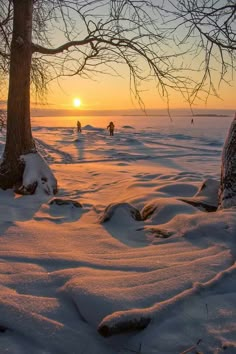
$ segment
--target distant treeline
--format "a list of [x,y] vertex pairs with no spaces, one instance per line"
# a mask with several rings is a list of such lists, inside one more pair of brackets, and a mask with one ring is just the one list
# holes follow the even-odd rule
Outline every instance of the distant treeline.
[[208,117],[230,117],[230,115],[222,114],[210,114],[207,113],[203,114],[193,114],[194,117],[205,117],[203,116]]

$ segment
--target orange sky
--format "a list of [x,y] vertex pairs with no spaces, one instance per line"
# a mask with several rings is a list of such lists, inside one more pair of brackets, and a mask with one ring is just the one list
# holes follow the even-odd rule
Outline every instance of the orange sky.
[[[113,76],[98,74],[90,79],[85,79],[77,76],[60,79],[59,84],[56,81],[52,83],[47,99],[50,104],[49,108],[58,109],[74,109],[73,102],[75,97],[81,99],[81,105],[77,110],[116,110],[135,109],[139,108],[138,102],[131,96],[129,85],[129,72],[126,66],[118,64],[115,68],[121,76]],[[214,84],[220,98],[213,96],[208,97],[207,102],[198,100],[193,107],[199,108],[218,109],[236,109],[236,104],[235,100],[236,84],[235,80],[228,85],[223,82],[218,86],[220,75],[221,67],[219,63],[212,61],[211,66],[212,70],[211,73]],[[165,99],[161,97],[155,85],[154,81],[150,81],[142,86],[142,96],[146,109],[167,109],[167,103]],[[183,59],[183,64],[197,70],[190,73],[190,77],[199,82],[203,74],[199,68],[201,61],[204,57],[204,52],[196,58],[187,54]],[[182,108],[189,108],[189,104],[185,102],[183,96],[175,91],[171,91],[169,103],[171,109]],[[229,72],[225,78],[233,80]],[[179,59],[179,67],[182,67],[182,59]],[[178,58],[175,63],[178,67]],[[57,42],[61,44],[61,39]],[[142,64],[140,64],[142,69],[144,70]]]
[[[114,110],[139,109],[138,103],[131,96],[129,88],[129,82],[128,78],[105,76],[100,75],[92,80],[84,79],[77,77],[61,79],[59,86],[56,81],[51,84],[46,100],[47,104],[42,106],[37,104],[37,108],[69,110],[74,108],[73,101],[75,97],[81,99],[81,106],[76,109],[81,110]],[[236,109],[236,84],[227,85],[223,83],[218,91],[220,98],[214,97],[209,97],[207,103],[199,101],[192,108],[201,109]],[[160,96],[154,85],[151,83],[145,87],[146,91],[141,94],[147,110],[148,109],[167,109],[167,102]],[[189,108],[189,106],[178,92],[172,92],[170,95],[170,109],[183,108]],[[31,101],[35,102],[35,97],[31,96]],[[1,99],[6,99],[5,94]],[[6,106],[2,104],[0,106]]]
[[[93,78],[93,80],[87,79],[83,79],[79,76],[66,78],[60,80],[58,85],[57,81],[53,82],[48,92],[47,99],[48,105],[43,108],[67,110],[68,109],[74,109],[73,102],[75,98],[81,99],[81,106],[76,108],[79,110],[116,110],[135,109],[139,108],[138,103],[131,96],[129,86],[129,75],[126,69],[118,67],[118,71],[122,74],[122,77],[117,77],[105,75],[99,75]],[[220,88],[217,87],[220,99],[214,96],[209,97],[207,103],[204,101],[196,101],[193,108],[224,109],[236,109],[235,96],[236,98],[236,82],[230,85],[223,83]],[[143,87],[142,98],[145,105],[146,109],[167,109],[167,103],[165,99],[161,98],[155,86],[154,82],[150,82]],[[170,94],[169,106],[173,109],[180,108],[189,108],[189,105],[179,93],[175,91]],[[56,45],[62,44],[65,40],[56,29],[54,38]],[[213,64],[212,75],[217,75],[222,67],[217,68]],[[184,60],[191,65],[193,57],[187,55]],[[196,64],[203,59],[197,55]],[[32,96],[30,101],[34,102],[36,99]],[[7,93],[4,97],[0,97],[0,99],[6,99]],[[218,85],[217,78],[214,83]],[[193,75],[201,75],[196,73]]]
[[[138,103],[133,100],[132,99],[129,88],[129,80],[124,78],[104,76],[98,76],[95,81],[93,80],[86,80],[79,77],[69,78],[61,80],[59,86],[56,82],[52,84],[47,96],[48,108],[57,109],[74,109],[73,102],[75,96],[81,100],[81,106],[77,109],[90,110],[110,110],[131,109],[138,108]],[[207,103],[198,101],[195,106],[196,108],[223,109],[235,109],[236,107],[235,99],[236,85],[232,87],[225,84],[222,84],[219,90],[220,99],[216,97],[209,97]],[[142,93],[143,100],[147,109],[162,109],[167,107],[166,101],[162,98],[160,96],[154,85],[149,84],[144,88],[147,90]],[[172,92],[170,95],[170,107],[174,109],[177,108],[185,108],[189,107],[181,95],[176,92]]]
[[[83,79],[80,76],[67,78],[60,80],[60,88],[55,81],[52,85],[48,95],[48,102],[53,105],[48,106],[55,109],[73,109],[73,101],[75,97],[79,98],[82,104],[77,110],[119,110],[140,108],[136,100],[132,100],[129,87],[129,73],[127,69],[124,65],[117,64],[116,69],[123,77],[117,77],[99,74],[93,77],[93,80]],[[213,96],[208,98],[207,104],[203,101],[196,101],[194,107],[198,108],[221,109],[236,109],[235,101],[236,83],[232,86],[222,83],[220,88],[216,87],[221,99]],[[195,70],[191,72],[190,77],[197,81],[201,80],[201,70],[205,70],[200,63],[205,61],[204,52],[197,55],[194,53],[190,54],[187,50],[187,54],[182,58],[175,58],[174,65],[182,67],[182,59],[185,67],[190,67]],[[168,106],[165,99],[161,98],[155,86],[154,82],[150,82],[142,88],[144,90],[142,96],[146,109],[164,109]],[[189,105],[178,92],[171,92],[169,106],[174,109],[179,108],[189,108]],[[211,61],[211,74],[215,85],[218,86],[219,74],[222,69],[217,60]],[[61,34],[56,32],[54,40],[60,45],[65,39],[61,38]],[[194,38],[190,38],[190,48],[195,42]],[[171,48],[169,54],[173,54],[172,51],[175,52],[175,48]],[[145,71],[142,63],[140,63],[141,68]]]

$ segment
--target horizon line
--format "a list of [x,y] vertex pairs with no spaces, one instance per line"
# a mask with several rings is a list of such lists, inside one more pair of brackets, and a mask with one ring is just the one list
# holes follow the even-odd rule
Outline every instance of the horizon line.
[[159,114],[168,116],[177,111],[184,111],[189,113],[194,116],[198,115],[202,112],[226,112],[233,113],[236,109],[230,108],[223,109],[215,108],[197,108],[191,111],[191,108],[173,108],[169,109],[161,108],[150,108],[145,110],[137,109],[106,109],[89,110],[75,109],[61,109],[55,108],[57,109],[49,108],[39,108],[31,107],[31,115],[35,117],[44,115],[53,116],[86,116],[90,115],[97,116],[106,115],[129,116],[155,116]]

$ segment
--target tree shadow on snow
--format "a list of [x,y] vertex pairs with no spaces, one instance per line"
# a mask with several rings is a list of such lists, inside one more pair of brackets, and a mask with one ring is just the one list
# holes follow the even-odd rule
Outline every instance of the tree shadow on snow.
[[42,204],[46,202],[49,198],[48,196],[43,199],[36,195],[22,196],[17,195],[11,190],[5,190],[7,191],[0,190],[0,197],[1,201],[0,208],[0,233],[2,234],[17,221],[26,221],[31,220],[40,208]]

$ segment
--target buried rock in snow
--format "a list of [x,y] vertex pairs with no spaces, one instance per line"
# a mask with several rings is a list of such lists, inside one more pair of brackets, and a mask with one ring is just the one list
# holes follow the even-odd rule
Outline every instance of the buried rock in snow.
[[218,197],[219,185],[219,181],[212,179],[206,179],[199,188],[197,192],[193,197],[184,198],[178,199],[200,209],[209,212],[213,212],[217,210],[218,206]]
[[117,214],[121,212],[123,214],[130,215],[133,219],[137,221],[141,221],[142,219],[141,215],[138,209],[137,209],[132,205],[128,203],[113,203],[108,205],[99,219],[99,223],[103,223],[108,221]]
[[157,238],[167,238],[171,237],[174,233],[175,232],[171,232],[167,230],[158,228],[159,227],[147,227],[146,230],[152,235]]
[[54,198],[52,199],[47,203],[50,205],[70,205],[77,208],[82,208],[82,207],[81,203],[80,203],[76,201],[71,199],[58,198]]
[[[116,323],[107,324],[106,322],[107,318],[99,324],[98,329],[99,334],[103,336],[104,337],[108,337],[119,334],[135,331],[142,330],[146,328],[149,324],[151,322],[151,318],[147,317],[141,317],[139,318],[133,318],[127,319],[123,321],[119,321]],[[111,316],[107,316],[108,318]]]
[[8,329],[9,328],[3,325],[0,325],[0,332],[4,333],[4,331],[5,333]]

